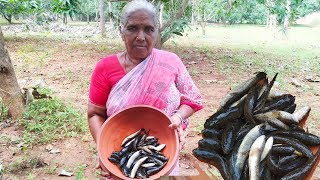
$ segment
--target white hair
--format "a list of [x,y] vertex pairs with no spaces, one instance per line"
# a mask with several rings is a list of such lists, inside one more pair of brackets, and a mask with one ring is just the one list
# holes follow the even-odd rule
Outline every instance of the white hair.
[[130,16],[135,12],[139,10],[143,10],[147,11],[150,15],[151,17],[152,15],[152,19],[154,22],[156,27],[158,26],[158,22],[157,13],[155,6],[149,2],[145,0],[132,0],[132,1],[125,5],[125,6],[122,11],[121,20],[121,24],[122,28],[124,27],[128,20],[129,15]]

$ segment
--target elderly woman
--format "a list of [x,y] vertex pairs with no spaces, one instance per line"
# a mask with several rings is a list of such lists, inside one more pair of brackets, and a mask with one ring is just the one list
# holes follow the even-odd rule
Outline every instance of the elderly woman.
[[[122,14],[120,33],[126,48],[123,52],[105,57],[98,62],[93,72],[90,85],[88,109],[88,119],[90,131],[96,142],[99,130],[104,122],[108,117],[124,108],[133,105],[150,105],[162,110],[165,113],[171,117],[172,123],[168,128],[172,128],[177,129],[182,147],[184,141],[183,130],[187,125],[186,119],[198,110],[202,109],[202,99],[200,93],[179,57],[173,53],[161,50],[155,49],[155,42],[159,36],[157,19],[155,7],[150,3],[144,0],[133,0],[126,5]],[[100,161],[98,166],[104,170],[103,176],[108,174]]]

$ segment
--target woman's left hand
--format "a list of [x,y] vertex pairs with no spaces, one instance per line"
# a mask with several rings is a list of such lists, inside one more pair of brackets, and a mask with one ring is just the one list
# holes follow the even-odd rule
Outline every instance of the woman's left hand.
[[181,122],[180,118],[176,115],[172,115],[174,116],[171,116],[172,122],[173,123],[169,125],[169,128],[176,129],[177,129],[178,134],[180,143],[180,149],[181,151],[184,147],[185,143],[185,133],[183,129],[182,130]]

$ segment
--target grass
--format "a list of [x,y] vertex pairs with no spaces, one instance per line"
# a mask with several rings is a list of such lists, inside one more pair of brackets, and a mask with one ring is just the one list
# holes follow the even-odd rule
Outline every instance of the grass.
[[[251,63],[253,67],[252,68],[277,72],[286,73],[296,71],[301,71],[302,67],[306,66],[311,69],[312,72],[319,72],[320,52],[318,49],[320,38],[318,35],[320,28],[316,27],[312,28],[308,27],[293,27],[289,29],[288,37],[279,36],[277,32],[270,32],[270,30],[263,26],[241,25],[224,26],[220,25],[209,25],[207,28],[207,33],[205,36],[201,35],[201,29],[197,29],[193,26],[193,31],[187,32],[188,36],[181,37],[177,37],[168,42],[166,45],[171,46],[175,46],[177,44],[187,48],[195,48],[204,53],[209,54],[212,58],[217,59],[219,64],[218,67],[220,71],[227,74],[231,71],[233,71],[232,66],[237,66],[238,73],[246,69],[248,64]],[[288,64],[286,70],[281,66],[284,64]],[[190,42],[190,38],[197,39]],[[271,66],[272,70],[268,67]]]
[[8,108],[6,107],[5,106],[1,100],[0,98],[0,122],[1,122],[7,118],[8,116]]
[[81,164],[77,166],[75,170],[75,175],[76,173],[75,178],[76,180],[80,180],[89,179],[84,177],[85,170],[87,166],[86,164]]
[[29,171],[31,169],[43,167],[45,166],[45,164],[43,160],[41,158],[37,157],[24,156],[24,157],[16,159],[16,160],[11,162],[7,168],[6,167],[5,172],[7,172],[15,174],[20,173],[25,171]]
[[56,174],[56,173],[58,166],[48,166],[44,168],[45,173],[48,174]]
[[25,129],[22,138],[27,145],[42,144],[52,142],[53,140],[60,139],[65,137],[69,137],[76,136],[80,133],[87,131],[87,122],[84,117],[84,115],[74,108],[70,106],[66,106],[62,101],[56,98],[48,99],[39,99],[31,102],[28,106],[22,117],[19,122]]
[[[192,27],[192,31],[187,31],[185,36],[176,37],[166,42],[164,48],[178,53],[182,49],[190,49],[195,50],[195,54],[203,54],[207,56],[210,61],[215,61],[215,66],[221,75],[236,77],[246,77],[256,71],[265,71],[271,78],[276,72],[280,73],[276,81],[280,82],[280,88],[285,91],[288,86],[286,82],[291,77],[300,77],[309,74],[320,74],[320,54],[319,47],[320,37],[318,34],[320,27],[310,27],[304,26],[290,27],[287,36],[282,35],[276,31],[272,31],[263,26],[245,25],[234,25],[228,26],[215,24],[207,26],[205,37],[201,33],[201,28]],[[181,53],[183,57],[187,57],[187,59],[199,60],[198,56],[194,55],[192,57],[188,54]],[[231,85],[239,83],[239,79],[227,79]],[[192,68],[191,74],[198,74]],[[195,40],[190,41],[191,38]]]

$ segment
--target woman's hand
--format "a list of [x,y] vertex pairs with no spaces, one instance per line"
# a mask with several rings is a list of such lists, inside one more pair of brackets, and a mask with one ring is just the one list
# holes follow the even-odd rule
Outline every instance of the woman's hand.
[[169,125],[169,128],[173,129],[177,129],[178,134],[180,143],[180,149],[181,151],[184,147],[185,143],[185,135],[186,137],[184,130],[182,129],[181,122],[182,124],[180,117],[175,114],[172,117],[171,115],[172,124]]
[[111,175],[109,171],[107,169],[103,164],[99,157],[97,157],[97,166],[96,164],[95,169],[99,169],[101,170],[100,175],[107,178],[107,179],[111,177]]

